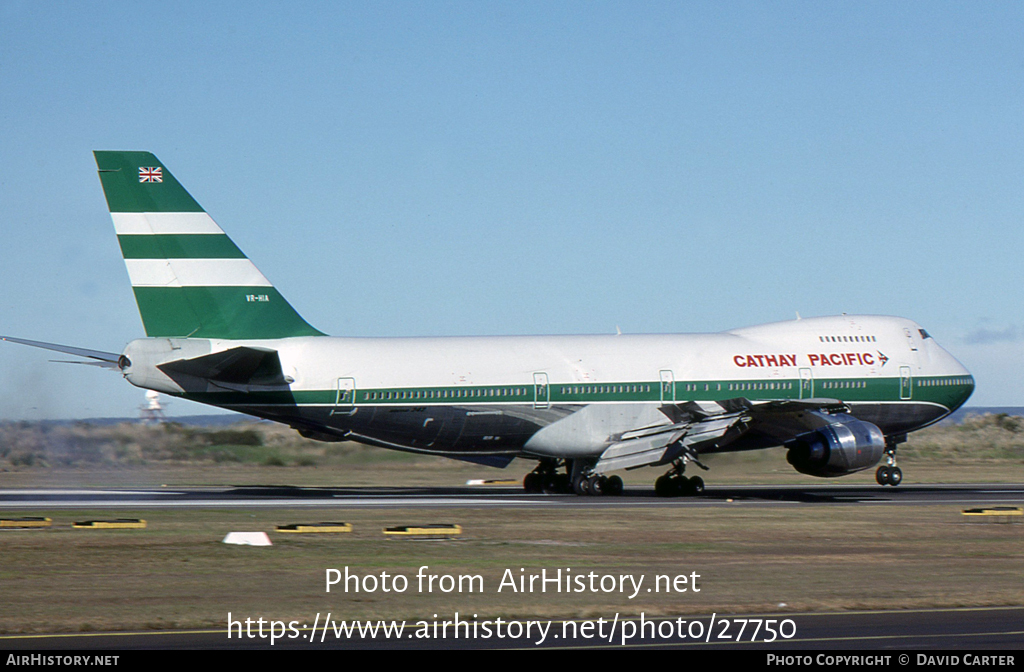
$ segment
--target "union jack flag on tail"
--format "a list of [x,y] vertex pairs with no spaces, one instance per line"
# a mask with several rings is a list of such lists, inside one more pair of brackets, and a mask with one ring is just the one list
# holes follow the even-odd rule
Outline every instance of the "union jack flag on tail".
[[149,182],[154,183],[162,183],[163,179],[161,167],[139,167],[139,183],[145,183]]

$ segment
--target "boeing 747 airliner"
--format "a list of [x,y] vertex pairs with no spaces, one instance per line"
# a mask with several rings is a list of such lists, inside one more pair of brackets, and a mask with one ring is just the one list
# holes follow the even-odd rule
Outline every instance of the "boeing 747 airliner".
[[700,465],[703,454],[785,446],[789,462],[798,472],[821,477],[841,476],[882,464],[875,473],[879,484],[897,486],[902,479],[895,452],[908,433],[937,422],[962,405],[974,390],[973,376],[916,322],[896,317],[843,315],[790,321],[711,334],[390,338],[330,338],[306,322],[152,153],[97,150],[99,174],[147,336],[129,343],[121,354],[11,338],[7,340],[78,355],[100,366],[117,369],[135,386],[287,424],[306,437],[323,441],[355,441],[378,447],[429,454],[503,467],[518,457],[538,464],[523,480],[526,491],[608,495],[622,493],[622,479],[611,472],[642,467],[667,468],[654,484],[659,496],[693,495],[705,488],[701,477],[683,475],[688,464]]

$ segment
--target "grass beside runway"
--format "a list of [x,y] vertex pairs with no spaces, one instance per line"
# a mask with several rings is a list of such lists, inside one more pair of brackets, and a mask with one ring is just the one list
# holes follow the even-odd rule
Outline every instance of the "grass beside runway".
[[[110,511],[30,511],[19,515],[47,515],[55,521],[50,530],[0,531],[0,632],[67,632],[224,627],[228,615],[310,623],[318,612],[336,619],[450,619],[457,610],[461,616],[538,618],[631,615],[717,614],[1006,605],[1024,604],[1024,589],[1019,572],[1024,543],[1024,525],[981,524],[963,519],[957,506],[838,506],[767,508],[492,509],[338,510],[122,510],[117,516],[147,518],[146,530],[73,530],[72,521],[111,516]],[[573,574],[645,575],[644,590],[633,600],[620,593],[520,593],[497,589],[507,568],[518,578],[520,567],[531,573],[570,568]],[[411,581],[406,593],[325,591],[325,569],[347,567],[359,575],[403,574]],[[414,575],[425,564],[433,575],[481,575],[483,593],[419,593]],[[458,541],[389,540],[380,532],[385,526],[458,522],[464,529]],[[347,535],[291,535],[274,533],[277,524],[335,519],[355,525]],[[700,592],[646,593],[656,575],[674,576],[697,572]],[[229,546],[220,542],[229,531],[267,531],[275,545],[269,548]]]
[[[981,524],[965,519],[958,506],[796,506],[780,508],[693,508],[329,510],[17,510],[0,514],[51,516],[55,527],[47,530],[0,530],[0,632],[71,632],[224,626],[228,614],[303,622],[331,611],[335,618],[450,618],[454,614],[583,617],[671,614],[1002,605],[1024,605],[1019,568],[1024,549],[1024,525]],[[321,444],[302,440],[287,429],[263,424],[211,431],[188,428],[91,427],[45,428],[23,423],[0,424],[0,487],[289,484],[300,486],[460,486],[472,478],[521,478],[534,464],[518,461],[504,471],[439,458],[423,457],[345,444]],[[915,433],[899,452],[906,483],[1024,482],[1024,432],[1015,418],[991,416]],[[677,595],[643,594],[632,601],[617,594],[519,594],[496,590],[504,569],[537,571],[562,568],[604,574],[700,574],[702,591]],[[385,593],[350,595],[324,592],[324,570],[347,566],[361,573],[413,574],[424,564],[438,573],[483,575],[485,593],[468,595]],[[708,457],[709,473],[690,468],[712,484],[874,484],[873,470],[828,481],[798,474],[786,463],[784,449]],[[459,541],[397,541],[380,534],[385,526],[457,522],[465,529]],[[273,532],[277,525],[322,520],[351,522],[356,530],[346,535],[286,535]],[[112,517],[147,518],[146,530],[72,530],[73,521]],[[267,531],[276,545],[270,548],[230,547],[219,542],[229,531]],[[642,469],[624,474],[627,485],[649,487],[664,469]]]

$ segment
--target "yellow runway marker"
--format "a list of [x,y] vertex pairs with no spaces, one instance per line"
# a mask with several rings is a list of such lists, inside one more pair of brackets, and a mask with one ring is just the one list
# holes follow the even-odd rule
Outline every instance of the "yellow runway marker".
[[336,522],[318,522],[320,523],[296,524],[284,525],[275,527],[277,532],[286,533],[352,533],[353,527],[350,523]]
[[384,535],[414,537],[449,537],[461,534],[462,530],[461,525],[441,524],[432,524],[423,526],[404,526],[385,528],[383,531]]
[[981,508],[962,510],[962,515],[972,517],[981,517],[987,519],[991,519],[995,522],[1006,522],[1004,523],[1016,522],[1013,517],[1020,517],[1024,516],[1024,510],[1020,507],[1014,507],[1005,506],[1001,507]]
[[50,518],[36,517],[24,517],[20,518],[6,518],[0,519],[0,528],[9,529],[20,529],[43,528],[47,528],[52,526],[52,521]]
[[144,529],[147,525],[146,521],[141,519],[116,519],[114,520],[82,521],[73,523],[73,528],[78,529]]

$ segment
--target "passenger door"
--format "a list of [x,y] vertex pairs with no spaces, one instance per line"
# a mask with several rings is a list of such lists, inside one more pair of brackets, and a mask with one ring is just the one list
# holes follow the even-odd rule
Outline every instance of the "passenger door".
[[550,397],[549,383],[547,374],[543,372],[538,372],[534,374],[534,408],[539,409],[545,409],[549,407]]
[[670,370],[660,370],[660,378],[661,404],[674,404],[676,396],[675,394],[674,373]]
[[814,383],[812,370],[808,368],[802,368],[799,370],[800,376],[800,388],[799,399],[805,399],[814,398]]
[[355,412],[356,390],[355,382],[353,378],[337,378],[336,399],[335,404],[330,415],[350,415]]
[[910,366],[900,366],[900,400],[908,400],[912,398],[912,371]]

